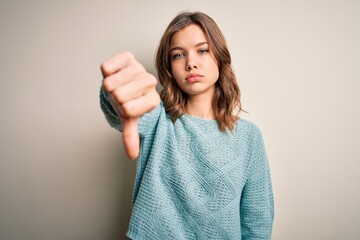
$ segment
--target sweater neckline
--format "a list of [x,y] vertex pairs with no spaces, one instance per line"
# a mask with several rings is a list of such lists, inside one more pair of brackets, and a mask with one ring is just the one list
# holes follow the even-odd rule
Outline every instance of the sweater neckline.
[[213,119],[207,119],[194,116],[193,116],[189,114],[186,113],[182,116],[186,119],[187,119],[199,122],[208,123],[216,123],[217,125],[217,120]]

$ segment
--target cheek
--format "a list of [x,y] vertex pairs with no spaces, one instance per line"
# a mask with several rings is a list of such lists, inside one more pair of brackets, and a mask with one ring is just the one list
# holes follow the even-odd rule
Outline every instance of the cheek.
[[178,78],[179,79],[181,72],[179,70],[179,66],[177,64],[173,64],[172,62],[171,66],[172,72],[173,77],[176,79],[176,82]]
[[218,79],[219,75],[219,68],[217,63],[213,61],[209,63],[209,69],[212,69],[212,71],[211,71],[213,76],[217,79]]
[[219,77],[219,69],[217,65],[216,66],[216,70],[217,80]]

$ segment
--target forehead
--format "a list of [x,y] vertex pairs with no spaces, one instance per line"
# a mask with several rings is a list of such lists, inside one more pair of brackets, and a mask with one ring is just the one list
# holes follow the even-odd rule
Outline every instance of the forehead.
[[199,26],[195,24],[191,24],[173,34],[172,39],[171,37],[170,45],[171,47],[178,46],[187,47],[194,46],[200,42],[204,42],[208,41],[203,31]]

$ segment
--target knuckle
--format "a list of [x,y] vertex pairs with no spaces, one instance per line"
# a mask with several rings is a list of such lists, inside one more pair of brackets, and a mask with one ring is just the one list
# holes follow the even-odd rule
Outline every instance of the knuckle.
[[105,77],[111,74],[111,70],[110,65],[106,62],[105,62],[101,64],[100,67],[101,71],[103,75],[103,77]]
[[160,96],[157,92],[154,93],[154,97],[153,106],[154,108],[160,104],[160,99],[161,101]]
[[135,63],[134,61],[134,67],[135,71],[139,72],[142,73],[140,72],[145,72],[145,67],[144,69],[143,65],[136,61]]
[[155,78],[156,77],[151,74],[149,74],[149,84],[152,86],[156,86],[157,84],[157,79]]
[[160,102],[160,98],[159,94],[155,91],[152,91],[154,92],[150,92],[152,93],[148,95],[148,103],[149,103],[148,107],[148,111],[150,111],[158,106]]
[[111,92],[112,88],[111,81],[107,78],[104,79],[102,84],[105,91],[107,92]]
[[151,89],[155,88],[157,84],[157,79],[151,74],[149,73],[145,73],[147,74],[143,77],[145,86],[150,89]]
[[123,104],[125,103],[125,99],[123,91],[119,88],[118,88],[114,91],[113,96],[115,99],[119,104]]
[[135,117],[135,115],[133,111],[133,106],[132,108],[131,103],[127,102],[122,104],[121,103],[121,108],[124,116],[127,117]]
[[128,51],[124,51],[126,52],[123,52],[123,56],[131,60],[135,60],[134,54]]
[[157,105],[160,104],[161,99],[159,94],[156,92],[156,99]]

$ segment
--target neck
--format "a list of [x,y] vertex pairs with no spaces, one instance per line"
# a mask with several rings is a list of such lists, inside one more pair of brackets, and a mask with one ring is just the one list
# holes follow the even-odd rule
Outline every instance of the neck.
[[199,96],[195,97],[191,97],[189,96],[186,107],[186,111],[188,115],[205,119],[215,119],[215,117],[212,105],[212,101],[209,101],[209,98],[202,98]]

